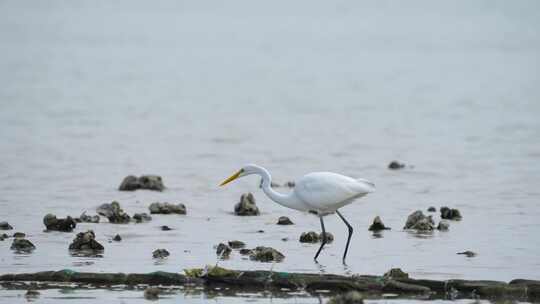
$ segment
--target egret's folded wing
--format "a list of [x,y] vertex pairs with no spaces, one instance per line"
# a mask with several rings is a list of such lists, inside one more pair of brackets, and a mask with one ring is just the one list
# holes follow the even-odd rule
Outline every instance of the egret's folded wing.
[[295,194],[306,204],[317,210],[333,210],[342,206],[347,202],[374,191],[374,185],[366,180],[358,180],[338,174],[329,172],[316,172],[307,175],[298,180],[295,186]]

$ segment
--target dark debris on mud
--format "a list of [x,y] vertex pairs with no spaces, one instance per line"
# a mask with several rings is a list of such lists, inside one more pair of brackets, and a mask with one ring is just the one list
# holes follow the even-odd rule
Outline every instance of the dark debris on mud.
[[59,218],[52,214],[48,214],[43,218],[43,222],[46,227],[47,230],[54,231],[71,232],[76,226],[77,225],[75,221],[72,217],[68,216],[65,219]]
[[390,230],[391,228],[385,226],[380,217],[378,216],[376,216],[368,229],[370,231],[375,231],[373,232],[384,230]]
[[153,251],[152,255],[154,259],[162,259],[167,257],[171,254],[165,249],[157,249]]
[[149,206],[149,210],[151,214],[178,214],[185,215],[187,212],[186,207],[184,204],[180,203],[176,204],[172,204],[167,202],[162,203],[158,202],[154,202]]
[[103,216],[107,217],[110,223],[121,224],[126,224],[130,222],[131,218],[121,207],[117,201],[114,201],[110,203],[104,203],[96,209],[97,213]]
[[10,249],[16,251],[14,252],[23,253],[29,253],[33,252],[36,248],[34,244],[28,240],[23,238],[14,238],[11,246]]
[[240,216],[256,216],[260,214],[259,208],[256,205],[255,199],[252,193],[246,193],[241,195],[240,200],[234,207],[234,214]]
[[121,191],[134,191],[139,189],[143,189],[159,191],[163,191],[165,188],[161,176],[155,175],[143,175],[139,177],[134,176],[130,175],[124,178],[118,189]]
[[69,250],[74,251],[89,251],[102,252],[105,247],[95,240],[95,233],[91,230],[86,231],[78,233],[73,241],[69,246]]
[[[322,242],[323,238],[323,236],[322,232],[318,233],[314,231],[310,231],[308,232],[304,232],[300,235],[299,240],[299,242],[304,243],[315,243]],[[333,242],[334,238],[334,237],[330,232],[326,232],[326,239],[327,243],[329,243]]]

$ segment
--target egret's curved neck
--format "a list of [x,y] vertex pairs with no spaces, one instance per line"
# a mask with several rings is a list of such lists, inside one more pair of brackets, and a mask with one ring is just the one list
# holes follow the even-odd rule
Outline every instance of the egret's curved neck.
[[262,189],[267,196],[272,200],[277,203],[285,207],[297,209],[294,202],[294,198],[292,195],[288,195],[280,193],[272,189],[271,184],[272,179],[270,173],[266,169],[262,167],[258,167],[258,172],[256,173],[262,177]]

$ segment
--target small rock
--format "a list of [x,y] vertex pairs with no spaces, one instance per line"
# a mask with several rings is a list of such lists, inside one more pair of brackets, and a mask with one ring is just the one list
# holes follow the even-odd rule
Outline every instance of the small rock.
[[161,177],[156,175],[143,175],[137,178],[136,176],[131,175],[124,178],[124,179],[119,187],[119,191],[132,191],[140,189],[143,189],[159,191],[163,191],[165,188]]
[[280,239],[285,242],[289,240],[289,238],[287,237],[283,237],[285,238]]
[[149,206],[150,213],[153,214],[186,214],[186,208],[184,204],[180,203],[175,205],[176,204],[171,204],[167,202],[163,203],[155,202]]
[[118,202],[114,201],[110,203],[104,203],[98,207],[96,208],[96,212],[100,215],[107,217],[107,218],[113,216],[114,210],[115,209],[117,208],[120,209],[120,206]]
[[434,229],[434,222],[431,217],[427,217],[429,218],[422,219],[415,224],[411,229],[414,229],[418,231],[430,231]]
[[25,238],[26,236],[26,234],[21,232],[16,232],[13,234],[13,238]]
[[285,216],[280,216],[278,220],[277,225],[292,225],[294,224],[289,218]]
[[31,289],[29,289],[25,294],[25,298],[35,298],[39,297],[40,293],[39,291]]
[[58,219],[55,215],[51,214],[47,214],[44,218],[43,221],[44,225],[45,225],[47,230],[61,231],[66,232],[70,232],[76,227],[76,223],[73,219],[72,217],[68,216],[64,219]]
[[436,212],[437,209],[435,208],[437,207],[431,206],[426,210],[429,212]]
[[293,188],[295,187],[295,182],[293,181],[289,181],[287,182],[282,186],[286,187]]
[[266,231],[262,230],[257,230],[257,233],[263,233]]
[[124,212],[120,205],[117,201],[114,201],[109,204],[103,204],[97,208],[97,213],[106,217],[107,217],[110,223],[115,223],[124,224],[129,223],[131,218],[128,214]]
[[399,268],[393,268],[391,269],[383,275],[383,278],[388,279],[405,279],[409,278],[409,274],[403,271]]
[[369,231],[373,231],[388,230],[391,228],[387,227],[386,227],[379,216],[376,216],[373,221],[373,222],[369,228],[368,229]]
[[225,259],[229,258],[230,254],[232,251],[231,247],[223,243],[219,243],[216,249],[216,253],[219,258]]
[[152,217],[146,213],[135,213],[133,216],[133,218],[137,224],[138,223],[147,222],[152,220]]
[[163,191],[165,188],[161,177],[156,175],[143,175],[138,178],[139,186],[140,184],[140,189],[145,189],[150,190]]
[[69,250],[75,251],[82,250],[95,251],[99,252],[104,250],[103,246],[95,240],[95,233],[91,230],[86,231],[78,233],[73,241],[69,246]]
[[392,161],[388,166],[388,168],[394,170],[401,169],[405,167],[405,164],[397,161]]
[[140,188],[140,186],[138,182],[138,178],[136,176],[130,175],[124,178],[119,188],[120,191],[132,191],[136,190]]
[[350,292],[343,293],[335,296],[330,299],[327,304],[362,304],[364,303],[363,299],[362,294],[357,291],[348,291]]
[[437,228],[437,230],[444,231],[448,231],[449,229],[449,223],[447,221],[443,221],[441,220],[438,225]]
[[282,261],[285,257],[284,255],[275,249],[268,247],[259,246],[252,250],[250,254],[250,259],[252,260],[264,262],[268,262],[273,261],[278,262]]
[[169,231],[173,229],[169,227],[170,226],[164,225],[160,227],[162,231]]
[[86,215],[86,211],[79,216],[79,218],[74,219],[78,222],[93,223],[99,223],[100,219],[99,215],[95,215],[89,216],[91,215]]
[[[275,188],[280,187],[280,185],[274,182],[271,182],[271,188]],[[259,184],[259,188],[262,188],[263,182],[263,180],[261,179]]]
[[316,243],[320,241],[320,235],[317,233],[313,231],[309,231],[311,232],[303,232],[298,240],[302,243]]
[[260,214],[258,207],[256,205],[255,200],[251,192],[246,194],[242,194],[239,202],[235,205],[234,210],[235,215],[242,216],[255,216]]
[[10,235],[8,235],[4,233],[0,235],[0,241],[2,241],[10,237],[8,236]]
[[8,222],[4,221],[2,222],[0,222],[0,230],[12,230],[13,228]]
[[243,248],[245,249],[240,249],[239,252],[241,255],[248,255],[252,254],[253,251],[251,249],[247,249]]
[[[272,187],[270,188],[286,187],[290,188],[294,188],[295,186],[295,182],[293,181],[288,181],[282,185],[281,185],[278,183],[272,181],[270,186]],[[261,179],[259,184],[259,188],[262,188],[263,182],[263,180]]]
[[459,210],[457,209],[453,209],[446,207],[441,207],[440,211],[441,213],[441,218],[445,219],[456,220],[461,220],[462,218],[462,217]]
[[[332,243],[334,239],[334,236],[329,232],[325,232],[326,238],[326,240],[327,244]],[[319,238],[322,243],[323,237],[322,231],[320,235],[319,233]]]
[[119,242],[122,241],[122,237],[118,234],[117,234],[113,237],[113,241]]
[[157,249],[152,253],[153,257],[154,258],[158,259],[156,258],[162,259],[167,257],[171,254],[165,249]]
[[229,248],[230,246],[233,249],[238,249],[243,248],[245,247],[245,243],[241,241],[238,240],[228,241]]
[[471,257],[475,257],[477,254],[475,252],[471,251],[466,251],[462,252],[458,252],[457,254],[461,255],[465,255],[465,256],[470,258]]
[[147,287],[144,291],[144,298],[148,300],[155,300],[159,299],[159,295],[160,291],[158,288],[152,287]]
[[29,240],[22,238],[15,238],[10,248],[11,249],[17,251],[15,252],[20,252],[29,253],[36,249],[35,245],[30,242]]
[[422,211],[418,210],[409,215],[408,217],[405,225],[403,229],[414,229],[420,231],[429,231],[434,229],[434,222],[431,216],[425,216]]

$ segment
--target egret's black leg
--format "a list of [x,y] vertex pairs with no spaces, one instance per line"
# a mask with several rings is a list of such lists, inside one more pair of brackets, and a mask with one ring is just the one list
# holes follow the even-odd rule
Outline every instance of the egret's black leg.
[[340,212],[336,210],[336,212],[338,215],[348,227],[348,237],[347,241],[346,246],[343,257],[343,262],[345,265],[345,262],[349,246],[351,238],[353,233],[353,229],[351,225],[348,222],[341,214]]
[[327,240],[324,223],[323,221],[323,217],[321,216],[320,215],[320,220],[322,231],[322,241],[321,245],[316,254],[314,258],[314,259],[316,262],[319,255],[327,241]]

